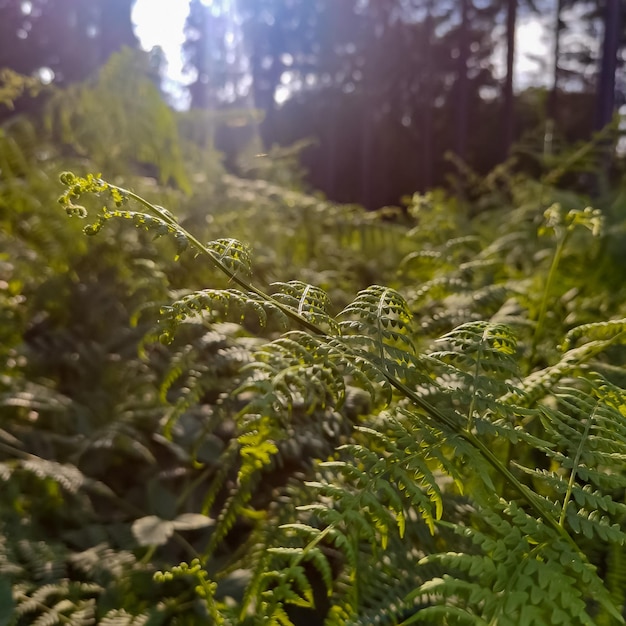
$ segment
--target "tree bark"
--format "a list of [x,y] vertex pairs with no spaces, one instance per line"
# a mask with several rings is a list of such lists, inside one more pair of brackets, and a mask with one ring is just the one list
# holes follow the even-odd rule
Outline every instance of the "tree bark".
[[457,156],[462,160],[466,160],[467,153],[468,114],[469,115],[468,99],[469,92],[468,63],[470,51],[469,32],[469,13],[471,4],[471,0],[461,0],[461,22],[459,34],[459,48],[457,78],[457,90],[456,149]]
[[553,77],[552,86],[548,98],[546,110],[546,123],[544,137],[544,155],[549,156],[553,150],[553,139],[556,126],[556,115],[558,100],[558,95],[560,72],[559,68],[561,33],[562,28],[561,15],[563,7],[563,0],[557,0],[556,13],[556,17],[554,27],[554,32],[553,53],[554,57],[553,68]]
[[599,131],[612,121],[615,104],[615,77],[617,66],[617,57],[619,48],[622,16],[621,0],[606,0],[604,10],[604,33],[601,62],[596,93],[596,108],[594,124],[594,130]]
[[422,156],[421,189],[428,190],[433,184],[433,117],[434,106],[432,64],[432,47],[434,31],[434,21],[433,16],[434,0],[430,0],[427,4],[427,15],[425,23],[425,45],[423,50],[425,67],[424,82],[425,97],[424,98],[424,113],[422,117]]
[[135,0],[100,0],[100,63],[104,64],[108,59],[112,53],[119,51],[122,47],[127,46],[134,48],[138,47],[138,41],[134,33],[132,19],[132,8]]
[[514,69],[516,28],[518,0],[507,0],[507,7],[506,34],[507,45],[505,86],[504,84],[503,115],[504,130],[503,137],[503,160],[507,158],[514,139],[515,120],[514,109]]
[[[594,124],[594,131],[599,132],[612,121],[615,107],[615,77],[617,66],[617,57],[619,49],[621,29],[621,0],[606,0],[604,8],[604,34],[601,61],[596,93],[596,106]],[[614,152],[614,141],[609,137],[605,137],[599,145],[598,166],[596,181],[596,191],[597,195],[604,195],[609,189],[609,172]]]

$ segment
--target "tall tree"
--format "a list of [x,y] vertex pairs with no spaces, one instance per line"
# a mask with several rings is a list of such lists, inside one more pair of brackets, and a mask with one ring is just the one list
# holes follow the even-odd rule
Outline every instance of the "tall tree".
[[562,13],[564,5],[564,0],[556,0],[555,15],[555,19],[553,29],[553,52],[552,83],[546,106],[546,123],[544,135],[544,154],[549,155],[552,153],[557,113],[558,96],[560,73],[561,34],[563,29]]
[[[479,152],[486,168],[494,163],[482,140],[471,130],[484,109],[480,94],[483,87],[496,88],[492,70],[494,5],[464,0],[287,0],[243,0],[238,4],[243,46],[249,60],[246,69],[248,89],[256,107],[264,111],[266,122],[261,126],[265,146],[313,137],[318,145],[308,149],[304,157],[313,183],[333,197],[345,201],[358,201],[372,207],[397,202],[401,195],[443,183],[450,168],[443,155],[451,149],[470,159]],[[201,51],[199,40],[187,46],[188,51]],[[224,84],[224,76],[213,73],[217,87]],[[217,88],[217,103],[223,103],[224,89]],[[202,37],[206,29],[193,29],[194,37]],[[200,60],[189,60],[197,70]]]
[[518,0],[507,0],[506,17],[506,73],[503,94],[503,118],[504,122],[503,145],[503,158],[507,157],[514,138],[514,127],[515,123],[514,112],[514,71],[516,27],[518,8]]
[[605,0],[603,10],[603,30],[602,51],[596,93],[596,109],[594,123],[594,130],[600,130],[612,120],[615,108],[616,73],[618,61],[618,52],[621,44],[622,14],[622,0]]
[[432,75],[433,71],[433,52],[435,32],[435,20],[434,16],[435,0],[428,0],[425,6],[426,14],[424,26],[423,48],[422,52],[424,63],[425,80],[423,82],[423,93],[426,104],[423,115],[421,128],[422,140],[421,168],[422,174],[420,182],[420,188],[429,190],[433,185],[433,121],[434,95]]
[[96,38],[99,45],[99,64],[105,64],[111,55],[125,47],[137,47],[138,41],[134,32],[132,20],[132,11],[135,0],[97,0],[97,6],[98,12],[99,34]]
[[278,88],[282,85],[288,89],[296,89],[302,86],[303,81],[307,74],[315,70],[316,61],[319,57],[321,36],[320,27],[325,12],[330,5],[328,0],[316,2],[309,0],[242,0],[239,4],[242,27],[249,58],[252,83],[252,92],[256,108],[264,113],[265,119],[261,127],[261,133],[264,144],[268,147],[272,144],[272,136],[275,132],[275,120],[277,108],[276,96]]
[[185,25],[185,41],[183,45],[183,51],[185,58],[185,69],[196,74],[194,80],[188,87],[191,98],[191,108],[216,108],[226,99],[224,93],[229,90],[233,99],[237,98],[237,89],[235,75],[237,65],[243,62],[241,58],[237,58],[228,42],[234,42],[236,34],[232,31],[237,27],[229,18],[228,7],[222,2],[215,2],[210,6],[199,0],[191,0],[189,13]]
[[133,31],[131,11],[134,0],[32,0],[28,2],[3,1],[0,6],[0,67],[8,67],[25,74],[31,74],[46,68],[51,70],[57,83],[63,84],[83,79],[108,60],[111,54],[124,46],[137,47],[137,40]]
[[502,153],[501,158],[506,160],[515,137],[516,120],[515,115],[515,87],[514,83],[516,52],[516,40],[518,19],[523,11],[538,14],[542,8],[547,9],[552,0],[548,0],[548,5],[545,1],[533,0],[500,0],[505,11],[506,71],[502,94],[502,116],[503,120]]
[[468,64],[470,53],[470,9],[472,6],[472,0],[460,0],[460,17],[459,40],[457,54],[458,64],[456,110],[456,151],[457,155],[460,159],[465,160],[467,156],[467,141],[469,108],[468,103],[469,85],[468,68]]

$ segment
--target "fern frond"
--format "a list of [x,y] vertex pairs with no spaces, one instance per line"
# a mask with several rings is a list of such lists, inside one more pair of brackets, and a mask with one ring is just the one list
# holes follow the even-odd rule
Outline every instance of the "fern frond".
[[72,567],[84,574],[85,578],[101,585],[105,586],[116,580],[121,579],[125,572],[129,571],[137,562],[136,558],[130,551],[114,550],[105,543],[102,543],[83,551],[71,555],[68,560]]
[[27,459],[17,461],[17,464],[20,468],[33,474],[40,478],[49,478],[55,481],[71,494],[77,493],[86,482],[86,478],[75,465],[63,464],[36,457],[31,457]]
[[507,431],[506,418],[507,412],[503,408],[500,397],[512,388],[513,383],[519,376],[519,367],[516,360],[516,338],[509,327],[491,322],[472,322],[461,325],[437,341],[450,349],[436,351],[429,354],[429,363],[432,363],[438,376],[437,383],[440,402],[450,403],[452,409],[460,416],[465,415],[469,432],[478,424],[482,428],[478,432],[482,435],[486,430]]
[[410,324],[412,315],[406,301],[398,292],[391,288],[373,285],[358,293],[354,301],[345,308],[339,316],[347,319],[339,323],[339,328],[349,343],[355,343],[354,336],[358,338],[359,343],[363,342],[370,347],[369,351],[373,354],[379,354],[382,359],[388,349],[396,346],[412,354],[414,353]]
[[[212,555],[233,527],[249,503],[255,489],[260,482],[262,469],[269,463],[278,450],[273,440],[266,441],[262,438],[267,435],[267,431],[261,430],[251,433],[240,442],[245,450],[243,458],[239,449],[233,448],[236,452],[240,452],[238,459],[232,454],[233,464],[239,459],[240,463],[236,490],[232,489],[222,507],[218,516],[206,550],[206,555]],[[207,500],[215,498],[225,476],[221,475],[214,480],[214,485],[207,496]],[[257,449],[256,442],[261,442]],[[206,502],[204,508],[207,509]]]
[[148,622],[150,616],[147,614],[132,615],[123,609],[114,609],[107,612],[99,622],[100,626],[145,626]]
[[[196,453],[200,451],[207,438],[211,436],[221,418],[220,413],[229,409],[223,404],[219,408],[213,406],[207,419],[208,407],[204,406],[203,418],[193,417],[195,407],[205,404],[209,398],[230,391],[238,386],[240,369],[252,361],[253,348],[263,341],[251,338],[236,324],[215,324],[206,332],[202,323],[188,323],[185,335],[188,342],[174,353],[160,388],[161,399],[164,403],[170,400],[171,407],[161,421],[165,437],[192,449]],[[186,416],[186,427],[177,427],[182,416]],[[193,429],[190,421],[197,425]]]
[[206,246],[217,261],[231,272],[233,276],[241,276],[245,278],[252,276],[252,266],[249,246],[233,238],[221,238],[207,243]]
[[74,626],[87,626],[95,621],[96,599],[88,597],[101,594],[103,590],[99,585],[69,581],[66,579],[54,584],[47,584],[39,587],[32,591],[20,584],[14,586],[15,614],[20,618],[28,618],[28,623],[39,626],[53,626],[57,624],[70,624]]
[[204,315],[204,319],[209,323],[227,321],[241,323],[249,316],[255,316],[261,326],[265,327],[271,321],[284,330],[288,327],[287,318],[281,309],[273,302],[264,300],[254,294],[247,294],[235,289],[204,289],[187,295],[168,305],[161,307],[161,322],[164,327],[164,338],[170,341],[178,325],[190,318]]
[[[455,348],[453,352],[443,353],[460,363],[465,371],[472,371],[476,366],[480,372],[495,373],[512,377],[518,376],[519,370],[515,357],[517,349],[517,340],[510,327],[500,324],[489,322],[480,321],[467,323],[460,326],[438,339],[438,343],[446,343]],[[436,352],[430,355],[440,359],[440,353]]]
[[525,377],[516,387],[501,397],[502,402],[527,407],[532,407],[540,400],[551,392],[561,381],[569,376],[580,373],[582,367],[595,356],[605,350],[611,345],[612,339],[591,341],[580,346],[572,348],[565,352],[559,361],[555,364],[534,372]]
[[563,345],[565,349],[573,345],[582,338],[586,339],[587,343],[595,341],[607,342],[607,346],[620,340],[624,341],[626,330],[626,319],[621,319],[590,323],[581,325],[574,328],[567,333]]
[[427,601],[437,597],[445,600],[445,605],[423,608],[405,624],[432,619],[460,618],[468,623],[498,623],[512,626],[561,623],[594,625],[591,601],[606,608],[618,622],[622,621],[594,568],[568,543],[553,536],[549,528],[528,515],[513,503],[500,502],[501,516],[494,510],[477,510],[478,517],[486,526],[485,531],[463,526],[455,526],[456,533],[470,541],[479,552],[447,553],[430,555],[420,561],[421,565],[439,564],[443,575],[426,583],[410,594],[411,598],[422,598]]
[[[620,528],[626,515],[626,504],[613,499],[612,495],[626,488],[626,477],[623,471],[626,460],[626,418],[622,412],[626,402],[626,392],[597,375],[588,378],[588,388],[562,387],[555,395],[557,407],[540,406],[541,421],[546,431],[545,438],[554,443],[543,451],[559,471],[543,471],[525,468],[524,471],[549,488],[545,503],[553,505],[562,525],[567,524],[573,532],[590,538],[595,537],[609,544],[626,544],[626,532]],[[556,496],[563,499],[558,505],[551,504]]]
[[299,281],[292,280],[286,283],[282,282],[276,282],[271,285],[276,287],[280,290],[272,295],[274,299],[291,308],[301,316],[315,324],[328,330],[332,335],[339,334],[339,325],[329,312],[331,304],[330,298],[326,292],[318,287]]
[[96,221],[84,227],[85,234],[90,235],[94,235],[98,233],[110,219],[126,219],[132,221],[136,228],[152,233],[156,239],[166,235],[172,235],[176,244],[177,253],[179,255],[189,247],[190,243],[184,232],[161,218],[144,213],[119,209],[113,210],[104,207],[98,215]]
[[455,293],[471,289],[471,287],[468,282],[456,276],[443,275],[445,276],[438,276],[426,282],[414,291],[412,291],[409,299],[414,309],[426,298],[437,299],[443,299],[451,293]]
[[[610,550],[607,556],[605,581],[613,602],[617,606],[626,607],[626,547],[622,546]],[[605,624],[608,626],[612,620],[611,614],[607,611],[602,611],[597,620],[597,624]]]
[[282,415],[288,415],[295,405],[305,406],[307,415],[318,407],[341,406],[345,397],[345,385],[343,373],[343,355],[325,342],[301,331],[291,331],[280,338],[266,345],[254,354],[256,361],[243,369],[251,374],[251,378],[240,387],[237,393],[255,391],[262,394],[250,404],[250,410],[257,411],[261,410],[278,415],[277,406],[283,409]]
[[[428,463],[433,459],[429,451],[430,446],[425,445],[418,454],[413,448],[417,433],[407,424],[403,424],[398,420],[391,420],[386,424],[389,434],[365,427],[357,427],[358,432],[364,435],[368,445],[350,444],[341,447],[338,451],[345,451],[349,457],[359,459],[361,468],[356,476],[351,476],[352,480],[356,479],[356,486],[375,490],[382,504],[387,503],[396,519],[400,536],[404,534],[406,510],[413,509],[420,513],[430,530],[434,532],[435,520],[440,519],[443,511],[443,493]],[[358,468],[349,463],[344,464],[340,463],[334,467],[350,476]],[[332,467],[326,462],[322,467]],[[384,479],[375,482],[376,477]]]

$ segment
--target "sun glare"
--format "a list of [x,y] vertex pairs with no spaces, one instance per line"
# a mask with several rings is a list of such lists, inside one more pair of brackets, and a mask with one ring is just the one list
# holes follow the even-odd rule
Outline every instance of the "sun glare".
[[173,80],[182,80],[182,63],[181,47],[184,41],[184,26],[189,10],[189,0],[137,0],[134,6],[132,18],[136,28],[136,34],[143,49],[149,50],[156,46],[160,46],[163,50],[167,59],[168,66],[167,71],[168,77]]

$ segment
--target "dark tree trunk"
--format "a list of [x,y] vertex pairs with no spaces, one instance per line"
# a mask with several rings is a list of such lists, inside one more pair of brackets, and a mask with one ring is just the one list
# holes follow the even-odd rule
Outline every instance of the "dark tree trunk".
[[[612,121],[615,107],[615,77],[617,66],[617,57],[619,49],[621,28],[621,0],[606,0],[604,8],[604,33],[601,62],[596,92],[596,106],[594,124],[594,131],[600,131]],[[609,172],[613,156],[614,148],[613,141],[608,137],[603,139],[599,146],[598,165],[596,184],[596,191],[597,195],[603,195],[607,192],[609,184]]]
[[469,89],[468,66],[470,51],[469,16],[471,0],[461,0],[461,22],[459,34],[459,47],[457,80],[456,153],[461,160],[465,160],[467,156],[467,140],[469,108]]
[[596,94],[596,108],[594,124],[594,130],[599,131],[612,121],[615,105],[615,77],[617,66],[617,57],[619,48],[622,16],[621,0],[606,0],[604,8],[604,33],[601,62]]
[[503,137],[503,159],[507,158],[514,139],[515,118],[514,111],[514,92],[513,88],[514,76],[515,42],[518,0],[507,0],[506,36],[507,45],[506,73],[503,97],[503,124],[504,128]]
[[559,68],[561,34],[562,28],[561,15],[563,7],[563,0],[557,0],[555,25],[554,26],[554,32],[553,53],[554,57],[552,86],[550,92],[547,102],[546,113],[546,124],[544,138],[544,154],[547,156],[551,154],[553,149],[553,138],[556,127],[556,116],[558,101],[558,94],[560,73]]
[[376,173],[374,170],[374,138],[376,118],[375,112],[372,108],[365,106],[363,113],[361,139],[361,149],[360,153],[361,161],[361,186],[360,201],[366,208],[371,209],[377,208],[374,203],[373,192]]
[[135,48],[139,44],[134,33],[131,14],[134,0],[100,0],[100,63],[104,64],[108,59],[112,53],[119,51],[122,47],[127,46]]
[[432,68],[432,43],[434,32],[433,5],[435,0],[429,0],[427,7],[427,15],[425,23],[425,33],[424,60],[425,65],[424,88],[425,94],[424,101],[424,113],[422,117],[422,157],[421,188],[426,190],[433,186],[433,123],[434,101],[432,85],[433,81]]

